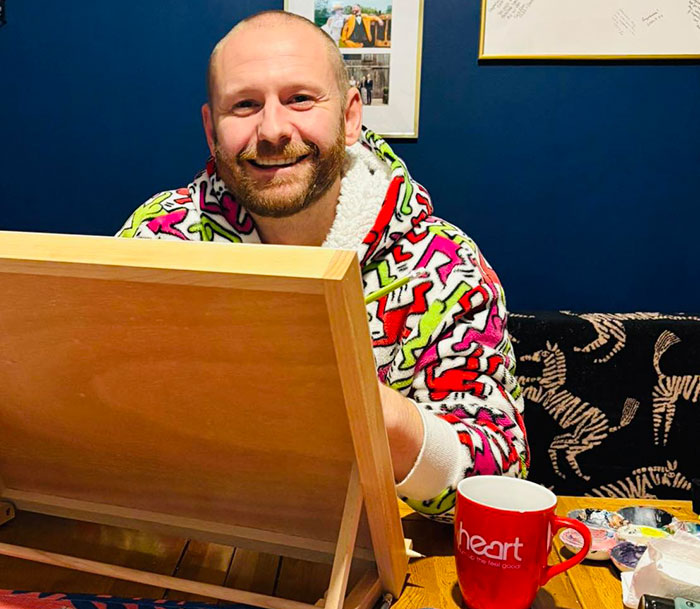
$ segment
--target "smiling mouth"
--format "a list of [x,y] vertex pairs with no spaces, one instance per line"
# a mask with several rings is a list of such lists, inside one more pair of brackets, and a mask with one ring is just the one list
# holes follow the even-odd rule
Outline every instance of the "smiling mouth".
[[301,156],[291,158],[287,157],[283,158],[260,158],[252,160],[247,161],[256,168],[265,169],[272,169],[288,167],[292,166],[306,159],[310,155],[306,154]]

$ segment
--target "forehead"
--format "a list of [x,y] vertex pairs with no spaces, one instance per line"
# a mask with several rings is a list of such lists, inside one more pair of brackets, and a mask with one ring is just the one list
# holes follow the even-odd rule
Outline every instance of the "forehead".
[[221,93],[240,88],[285,86],[291,78],[300,82],[309,81],[319,86],[331,86],[333,81],[333,72],[328,49],[319,32],[315,32],[313,26],[294,23],[263,22],[247,25],[233,32],[217,52],[212,66],[215,78],[215,88]]

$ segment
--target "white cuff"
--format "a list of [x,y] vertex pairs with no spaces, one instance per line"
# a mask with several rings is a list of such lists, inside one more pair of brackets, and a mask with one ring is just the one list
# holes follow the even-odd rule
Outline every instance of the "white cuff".
[[411,400],[419,411],[423,419],[424,429],[423,443],[419,454],[413,467],[404,480],[396,485],[397,494],[410,499],[422,501],[434,498],[448,486],[455,483],[460,477],[460,457],[463,451],[456,429],[452,425],[432,412],[425,409]]

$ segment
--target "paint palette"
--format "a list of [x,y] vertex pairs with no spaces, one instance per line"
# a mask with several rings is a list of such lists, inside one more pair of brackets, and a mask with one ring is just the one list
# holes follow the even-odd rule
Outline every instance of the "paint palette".
[[630,523],[621,514],[607,510],[588,508],[570,511],[567,515],[570,518],[578,520],[584,523],[590,528],[605,528],[613,530]]
[[620,540],[632,542],[637,545],[641,545],[646,546],[651,540],[670,536],[668,532],[659,528],[641,525],[631,524],[620,528],[615,532]]
[[647,506],[630,506],[618,510],[618,514],[631,524],[649,527],[660,528],[668,526],[673,522],[674,518],[669,512],[658,508]]
[[614,546],[610,553],[610,559],[620,571],[631,571],[635,569],[639,561],[646,550],[646,546],[642,545],[638,545],[628,541],[623,541]]
[[[609,559],[611,550],[619,542],[614,531],[608,528],[600,528],[588,526],[592,540],[590,549],[586,556],[587,559],[600,561]],[[569,550],[575,553],[579,551],[583,546],[583,537],[579,532],[570,528],[561,531],[559,535],[561,541]]]

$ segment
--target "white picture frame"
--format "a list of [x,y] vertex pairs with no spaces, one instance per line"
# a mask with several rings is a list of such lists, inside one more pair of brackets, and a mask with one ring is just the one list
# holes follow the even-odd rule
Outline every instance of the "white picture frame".
[[[363,124],[383,137],[392,138],[418,138],[423,13],[423,0],[364,0],[357,4],[365,10],[356,22],[366,24],[366,31],[345,25],[351,19],[353,3],[347,0],[336,2],[332,0],[285,0],[284,10],[303,16],[323,27],[336,41],[346,63],[351,80],[360,90],[365,104],[363,108]],[[369,74],[372,87],[362,87],[362,78]],[[349,31],[363,42],[356,42],[347,35]],[[333,10],[335,5],[341,5],[342,9]]]
[[482,0],[481,29],[479,60],[535,59],[600,60],[694,59],[700,58],[700,0],[618,0],[612,4],[609,0]]

